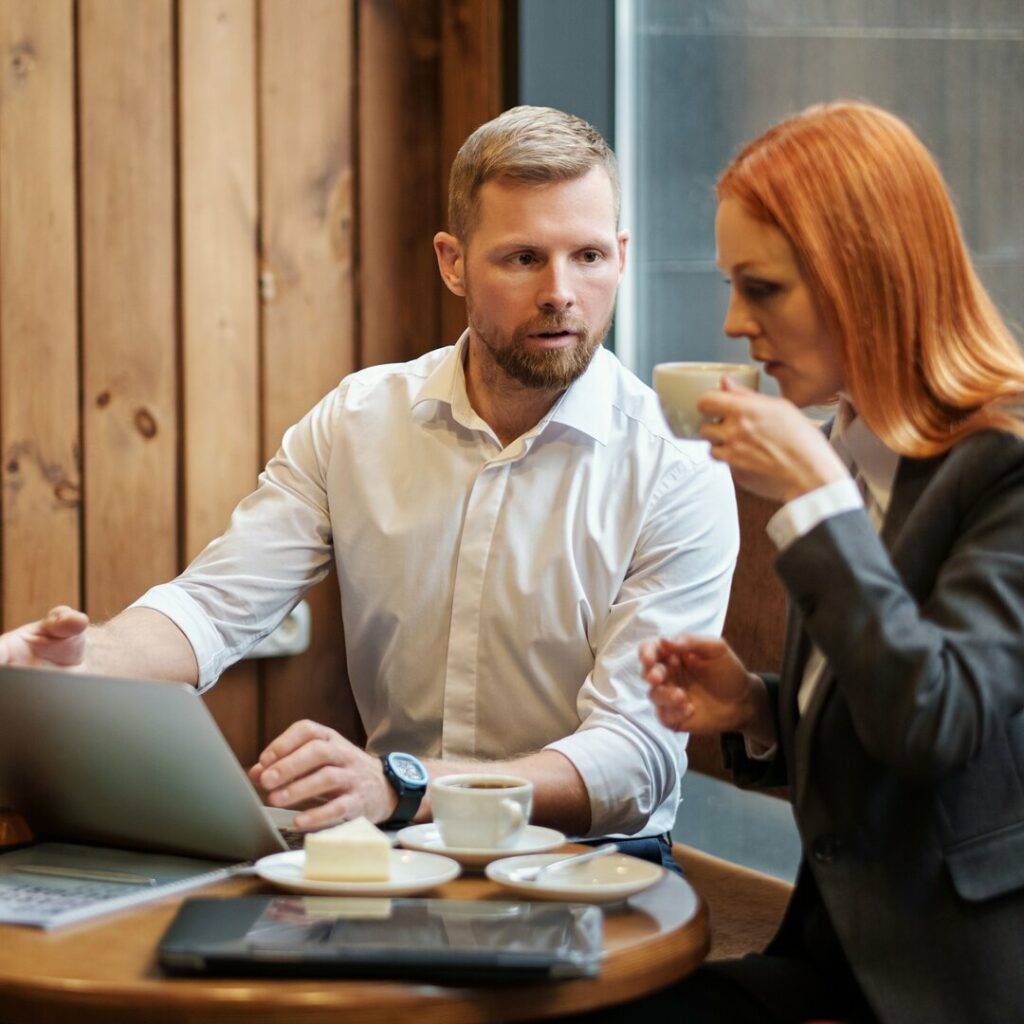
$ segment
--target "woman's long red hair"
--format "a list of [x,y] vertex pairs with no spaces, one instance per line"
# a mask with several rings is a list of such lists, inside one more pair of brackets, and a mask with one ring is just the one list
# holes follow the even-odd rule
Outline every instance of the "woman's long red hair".
[[779,228],[789,238],[826,323],[838,339],[847,390],[856,409],[875,434],[898,453],[921,458],[941,453],[977,430],[996,428],[1024,436],[1020,404],[1024,396],[1024,355],[975,274],[945,183],[931,155],[906,124],[887,112],[862,103],[840,102],[811,108],[780,123],[746,146],[719,177],[717,197],[738,199],[752,215]]

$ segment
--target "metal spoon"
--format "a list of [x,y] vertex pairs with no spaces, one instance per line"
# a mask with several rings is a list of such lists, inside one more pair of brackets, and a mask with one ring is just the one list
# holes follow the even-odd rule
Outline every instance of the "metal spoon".
[[510,871],[508,877],[512,882],[534,882],[549,875],[610,854],[617,852],[618,848],[617,843],[612,842],[604,844],[584,853],[568,857],[542,865],[525,866]]

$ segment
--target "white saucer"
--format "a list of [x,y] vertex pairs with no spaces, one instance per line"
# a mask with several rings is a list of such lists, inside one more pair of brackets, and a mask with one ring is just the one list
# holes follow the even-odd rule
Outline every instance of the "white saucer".
[[565,843],[565,836],[556,830],[537,826],[527,826],[516,845],[506,848],[454,848],[445,846],[436,823],[431,822],[407,827],[398,832],[397,838],[400,845],[409,849],[442,854],[455,860],[467,867],[482,867],[498,859],[533,853],[540,853],[558,848]]
[[435,854],[392,849],[390,853],[390,879],[386,881],[365,882],[313,880],[305,878],[302,873],[305,857],[304,850],[287,851],[265,857],[255,862],[254,871],[259,877],[279,887],[293,892],[322,895],[383,896],[402,896],[417,893],[452,880],[460,874],[460,866],[453,859]]
[[540,855],[512,857],[496,861],[486,868],[487,877],[505,888],[528,898],[585,902],[610,902],[624,899],[652,886],[666,874],[663,867],[625,854],[614,854],[596,859],[534,881],[513,881],[513,873],[519,868],[547,865],[572,854],[545,854]]

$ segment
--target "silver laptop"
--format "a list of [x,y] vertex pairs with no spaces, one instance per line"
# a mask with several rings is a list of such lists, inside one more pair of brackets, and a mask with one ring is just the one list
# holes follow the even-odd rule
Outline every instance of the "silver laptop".
[[83,675],[57,671],[0,666],[0,807],[16,808],[38,837],[167,852],[219,860],[246,861],[286,849],[284,840],[203,702],[191,686]]

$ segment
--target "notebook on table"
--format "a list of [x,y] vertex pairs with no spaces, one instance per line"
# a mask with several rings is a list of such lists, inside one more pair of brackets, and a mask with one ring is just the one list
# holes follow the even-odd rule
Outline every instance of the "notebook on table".
[[[287,848],[280,832],[195,689],[177,684],[82,675],[58,671],[0,666],[0,805],[20,812],[41,842],[0,856],[0,920],[51,926],[87,917],[229,875],[238,865]],[[25,871],[31,859],[50,871]],[[32,916],[32,899],[41,910]],[[67,894],[63,912],[59,894]],[[137,877],[123,881],[117,874]]]

